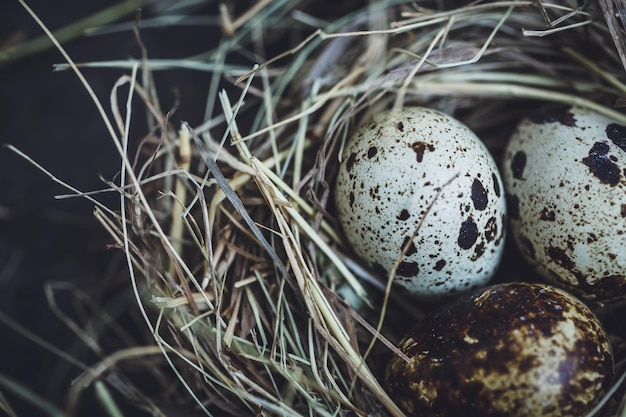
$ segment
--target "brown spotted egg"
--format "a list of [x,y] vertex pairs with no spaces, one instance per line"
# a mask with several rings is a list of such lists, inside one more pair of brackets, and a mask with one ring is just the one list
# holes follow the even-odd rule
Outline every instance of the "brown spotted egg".
[[486,147],[470,129],[450,116],[432,109],[417,107],[407,107],[400,110],[388,111],[378,115],[357,130],[345,146],[334,192],[338,217],[347,238],[356,253],[375,271],[385,278],[396,264],[395,281],[422,299],[435,300],[449,294],[467,290],[487,283],[494,273],[501,258],[506,225],[505,200],[502,182],[495,163]]
[[613,357],[607,334],[592,311],[569,293],[552,286],[519,282],[492,286],[464,295],[427,317],[409,332],[398,347],[403,355],[394,355],[387,368],[386,385],[391,397],[409,416],[450,417],[584,417],[607,390],[613,379]]
[[552,106],[542,109],[521,122],[512,136],[505,152],[503,175],[508,196],[508,204],[511,232],[523,257],[547,280],[585,297],[605,299],[626,294],[626,127],[587,109],[579,107]]

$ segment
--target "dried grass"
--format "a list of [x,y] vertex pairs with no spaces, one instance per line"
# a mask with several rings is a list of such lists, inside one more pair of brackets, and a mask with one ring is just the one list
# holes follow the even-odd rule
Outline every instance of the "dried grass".
[[[288,19],[305,34],[304,25],[319,22],[298,10],[298,1],[261,2],[238,18],[221,8],[224,36],[221,45],[203,56],[179,61],[148,60],[88,63],[81,67],[130,68],[130,74],[121,78],[111,93],[113,122],[94,97],[121,157],[120,180],[108,186],[120,195],[120,209],[96,206],[95,215],[126,255],[133,291],[155,346],[125,350],[84,371],[80,386],[88,386],[123,361],[144,358],[148,364],[165,360],[178,379],[177,398],[210,415],[372,416],[403,415],[380,385],[383,364],[401,335],[393,322],[398,317],[422,318],[422,308],[390,290],[393,273],[383,282],[360,267],[340,238],[330,200],[330,190],[339,152],[352,129],[367,115],[386,107],[419,104],[439,108],[464,120],[498,155],[509,131],[528,105],[541,101],[576,104],[596,110],[626,125],[626,116],[619,109],[625,90],[623,26],[610,17],[620,4],[601,0],[601,12],[589,4],[579,7],[574,2],[516,1],[476,2],[449,10],[430,9],[404,1],[371,1],[369,6],[315,30],[283,54],[247,69],[229,64],[232,49],[257,58],[265,48],[263,38],[290,33],[274,22]],[[152,88],[151,72],[178,66],[211,73],[213,81],[207,98],[206,119],[201,126],[170,127]],[[129,102],[143,100],[156,132],[137,157],[127,154],[128,129],[133,117]],[[609,394],[599,408],[615,416],[626,414],[620,395]],[[159,406],[147,398],[133,398],[158,415]],[[66,56],[68,64],[57,69],[72,68],[90,90],[78,67]],[[220,88],[224,79],[234,81],[239,90]],[[117,102],[123,87],[128,93],[124,106]],[[96,200],[94,195],[71,189],[73,194]],[[624,375],[624,362],[620,355],[617,369]],[[587,55],[586,45],[597,46]],[[173,389],[162,379],[166,391]],[[623,375],[614,386],[619,390]]]

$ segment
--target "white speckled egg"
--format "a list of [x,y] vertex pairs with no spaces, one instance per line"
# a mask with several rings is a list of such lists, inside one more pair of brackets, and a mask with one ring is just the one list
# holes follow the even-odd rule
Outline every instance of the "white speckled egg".
[[496,164],[485,146],[470,129],[450,116],[432,109],[416,107],[408,107],[379,114],[355,132],[344,148],[335,188],[335,201],[340,223],[355,252],[375,271],[385,278],[398,262],[394,281],[422,299],[436,301],[446,295],[467,290],[487,283],[494,274],[502,255],[506,223],[506,210],[503,186]]
[[508,196],[511,232],[524,258],[546,279],[584,296],[592,298],[612,298],[626,293],[626,127],[587,109],[578,107],[552,106],[540,110],[521,122],[512,136],[505,152],[503,175]]

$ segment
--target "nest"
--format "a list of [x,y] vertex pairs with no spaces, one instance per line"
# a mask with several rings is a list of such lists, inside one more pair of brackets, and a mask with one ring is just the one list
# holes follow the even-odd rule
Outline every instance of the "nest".
[[[151,358],[143,373],[159,376],[160,402],[220,415],[359,416],[403,416],[381,385],[386,362],[408,326],[420,320],[428,309],[394,290],[391,277],[376,277],[361,266],[342,237],[334,215],[331,189],[342,146],[356,126],[370,114],[393,106],[420,105],[439,109],[463,121],[483,139],[497,159],[512,129],[530,108],[547,101],[585,106],[625,124],[626,116],[620,111],[626,90],[624,30],[611,3],[520,1],[425,3],[380,0],[323,24],[294,1],[262,2],[235,18],[222,8],[223,39],[220,47],[204,58],[215,66],[205,121],[201,126],[171,126],[160,108],[150,80],[154,63],[147,59],[136,63],[130,76],[121,79],[111,97],[118,97],[120,85],[130,84],[130,96],[139,95],[152,117],[153,131],[135,156],[127,156],[124,137],[129,120],[114,102],[122,160],[120,195],[123,203],[121,212],[98,208],[95,214],[127,256],[132,286],[156,348],[132,357]],[[610,392],[597,409],[609,416],[623,412],[621,393]],[[498,280],[514,280],[522,274],[510,255],[499,271]],[[265,42],[279,45],[283,50],[267,60],[254,55],[266,47]],[[234,54],[249,56],[249,68],[229,64]],[[140,405],[162,416],[158,403],[143,397]],[[618,376],[623,372],[624,350],[616,348]],[[162,378],[163,364],[172,369],[178,381]],[[618,347],[625,334],[614,334]],[[136,79],[143,69],[143,85]]]

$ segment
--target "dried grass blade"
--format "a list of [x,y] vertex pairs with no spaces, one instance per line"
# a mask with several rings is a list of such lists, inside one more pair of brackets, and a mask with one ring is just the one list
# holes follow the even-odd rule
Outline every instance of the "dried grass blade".
[[620,112],[599,104],[595,102],[576,95],[520,85],[492,83],[434,82],[422,82],[416,81],[412,92],[418,95],[446,95],[480,97],[510,97],[531,99],[556,102],[571,105],[576,105],[587,108],[614,120],[622,124],[626,124],[626,114]]
[[[58,30],[54,31],[53,35],[58,41],[63,43],[82,36],[87,29],[91,27],[103,25],[117,20],[134,12],[139,7],[139,3],[147,4],[149,1],[138,2],[134,0],[125,0],[66,26]],[[5,65],[46,50],[55,46],[47,34],[37,38],[17,45],[11,48],[0,50],[0,65]]]
[[[263,173],[259,170],[255,178],[271,209],[284,236],[283,240],[284,246],[308,309],[317,329],[324,334],[327,341],[332,344],[335,350],[346,359],[347,365],[352,368],[360,380],[370,389],[393,416],[404,416],[404,414],[391,399],[365,364],[362,357],[354,350],[346,332],[336,314],[330,305],[317,281],[309,270],[301,254],[295,245],[296,239],[289,227],[285,217],[281,212],[289,207],[284,204],[276,204],[276,200],[286,202],[285,198]],[[260,165],[252,159],[252,166],[258,169]]]
[[[175,251],[182,254],[184,229],[183,225],[184,221],[184,212],[183,208],[187,201],[187,188],[182,178],[178,176],[176,176],[175,190],[174,194],[175,198],[171,216],[170,238],[172,242]],[[179,168],[186,172],[190,169],[191,156],[190,133],[187,125],[183,124],[179,132],[179,145],[178,149],[179,153],[178,158],[180,162]],[[170,275],[174,276],[176,268],[174,260],[170,264],[169,271]]]
[[123,417],[123,414],[121,410],[118,406],[115,400],[104,383],[101,381],[96,381],[95,386],[96,394],[98,399],[108,413],[110,417]]
[[52,173],[45,168],[30,157],[12,145],[4,145],[8,149],[15,153],[24,159],[31,164],[40,171],[46,175],[49,179],[74,193],[73,195],[77,196],[84,197],[91,202],[101,210],[105,211],[111,215],[116,215],[113,211],[95,199],[88,193],[82,192],[76,188],[66,183],[57,177]]
[[599,66],[568,46],[562,49],[566,54],[570,56],[583,65],[606,80],[610,84],[614,87],[621,91],[622,93],[626,93],[626,85],[620,81],[617,77],[604,70]]
[[624,6],[624,0],[598,0],[602,10],[607,26],[612,37],[623,66],[626,72],[626,40],[624,37],[624,31],[626,27],[620,27],[616,21],[615,17],[620,15],[622,26],[624,26],[624,19],[626,19],[624,15],[626,11],[626,6]]
[[274,249],[264,236],[260,229],[248,213],[245,206],[239,197],[231,187],[229,183],[224,176],[217,164],[210,155],[208,148],[204,143],[194,136],[194,140],[196,144],[201,151],[202,158],[208,168],[227,198],[239,214],[243,219],[254,235],[273,261],[275,266],[283,275],[288,276],[288,272],[282,261],[278,256]]
[[[292,207],[287,200],[283,197],[283,205],[284,209],[300,228],[332,262],[342,274],[346,280],[352,287],[357,295],[365,302],[369,305],[372,305],[366,294],[365,290],[345,264],[335,252],[304,219],[297,210]],[[265,173],[271,172],[266,166],[253,157],[251,164],[258,173],[263,175],[268,183],[270,183],[269,176]],[[273,183],[274,193],[280,193]]]
[[13,409],[8,401],[1,391],[0,392],[0,411],[2,411],[9,417],[19,417]]
[[8,391],[28,402],[28,403],[41,410],[41,412],[52,417],[66,417],[65,413],[54,405],[32,391],[25,386],[10,378],[0,373],[0,387],[4,387]]

